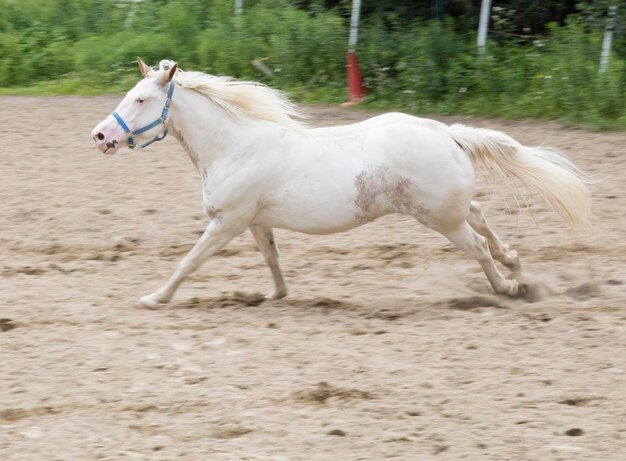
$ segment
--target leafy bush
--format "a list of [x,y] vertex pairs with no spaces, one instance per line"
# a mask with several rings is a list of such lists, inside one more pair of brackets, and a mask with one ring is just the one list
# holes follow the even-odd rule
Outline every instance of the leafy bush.
[[[112,0],[0,0],[0,87],[19,87],[50,82],[60,91],[89,91],[127,88],[138,76],[135,61],[137,56],[153,64],[164,58],[176,59],[183,68],[261,81],[294,92],[302,98],[340,101],[344,97],[349,1],[246,0],[243,14],[234,14],[233,0],[149,0],[133,5]],[[428,113],[462,113],[513,117],[528,116],[607,126],[622,126],[626,120],[626,62],[619,54],[625,39],[616,34],[617,53],[613,53],[607,73],[599,74],[598,65],[602,36],[602,9],[585,4],[586,17],[571,15],[563,24],[544,24],[542,36],[516,36],[509,9],[500,14],[485,52],[479,56],[475,46],[474,25],[467,31],[468,20],[428,21],[398,14],[409,6],[405,0],[397,9],[365,8],[357,56],[369,90],[368,104]]]

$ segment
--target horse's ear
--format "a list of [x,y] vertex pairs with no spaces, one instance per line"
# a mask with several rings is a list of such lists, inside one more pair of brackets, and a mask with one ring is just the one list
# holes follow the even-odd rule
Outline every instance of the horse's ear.
[[178,68],[176,62],[172,67],[164,72],[161,77],[161,82],[164,86],[165,85],[169,84],[173,78]]
[[147,65],[139,58],[137,58],[137,62],[141,72],[144,78],[146,78],[152,73],[152,69]]

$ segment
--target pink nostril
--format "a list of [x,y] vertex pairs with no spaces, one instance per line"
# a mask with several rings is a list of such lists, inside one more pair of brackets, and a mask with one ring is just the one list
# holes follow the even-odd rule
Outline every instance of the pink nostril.
[[98,140],[103,141],[105,138],[105,136],[100,132],[98,132],[95,136]]

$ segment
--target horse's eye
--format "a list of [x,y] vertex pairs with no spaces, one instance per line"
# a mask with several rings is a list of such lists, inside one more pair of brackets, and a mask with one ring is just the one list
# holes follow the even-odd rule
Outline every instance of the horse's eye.
[[142,103],[146,100],[143,98],[138,98],[137,97],[136,102],[141,104]]

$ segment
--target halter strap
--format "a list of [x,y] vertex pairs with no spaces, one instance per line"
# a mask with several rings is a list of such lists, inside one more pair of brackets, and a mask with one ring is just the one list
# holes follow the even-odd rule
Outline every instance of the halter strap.
[[[168,128],[166,124],[175,86],[174,81],[171,81],[168,90],[162,111],[161,116],[152,122],[145,126],[135,130],[131,130],[120,115],[116,111],[112,112],[113,117],[115,118],[127,135],[127,143],[129,148],[133,149],[137,148],[142,149],[157,141],[160,141],[165,138],[168,132]],[[159,125],[163,125],[163,129],[161,133],[145,143],[138,145],[134,143],[134,136],[141,134]]]

